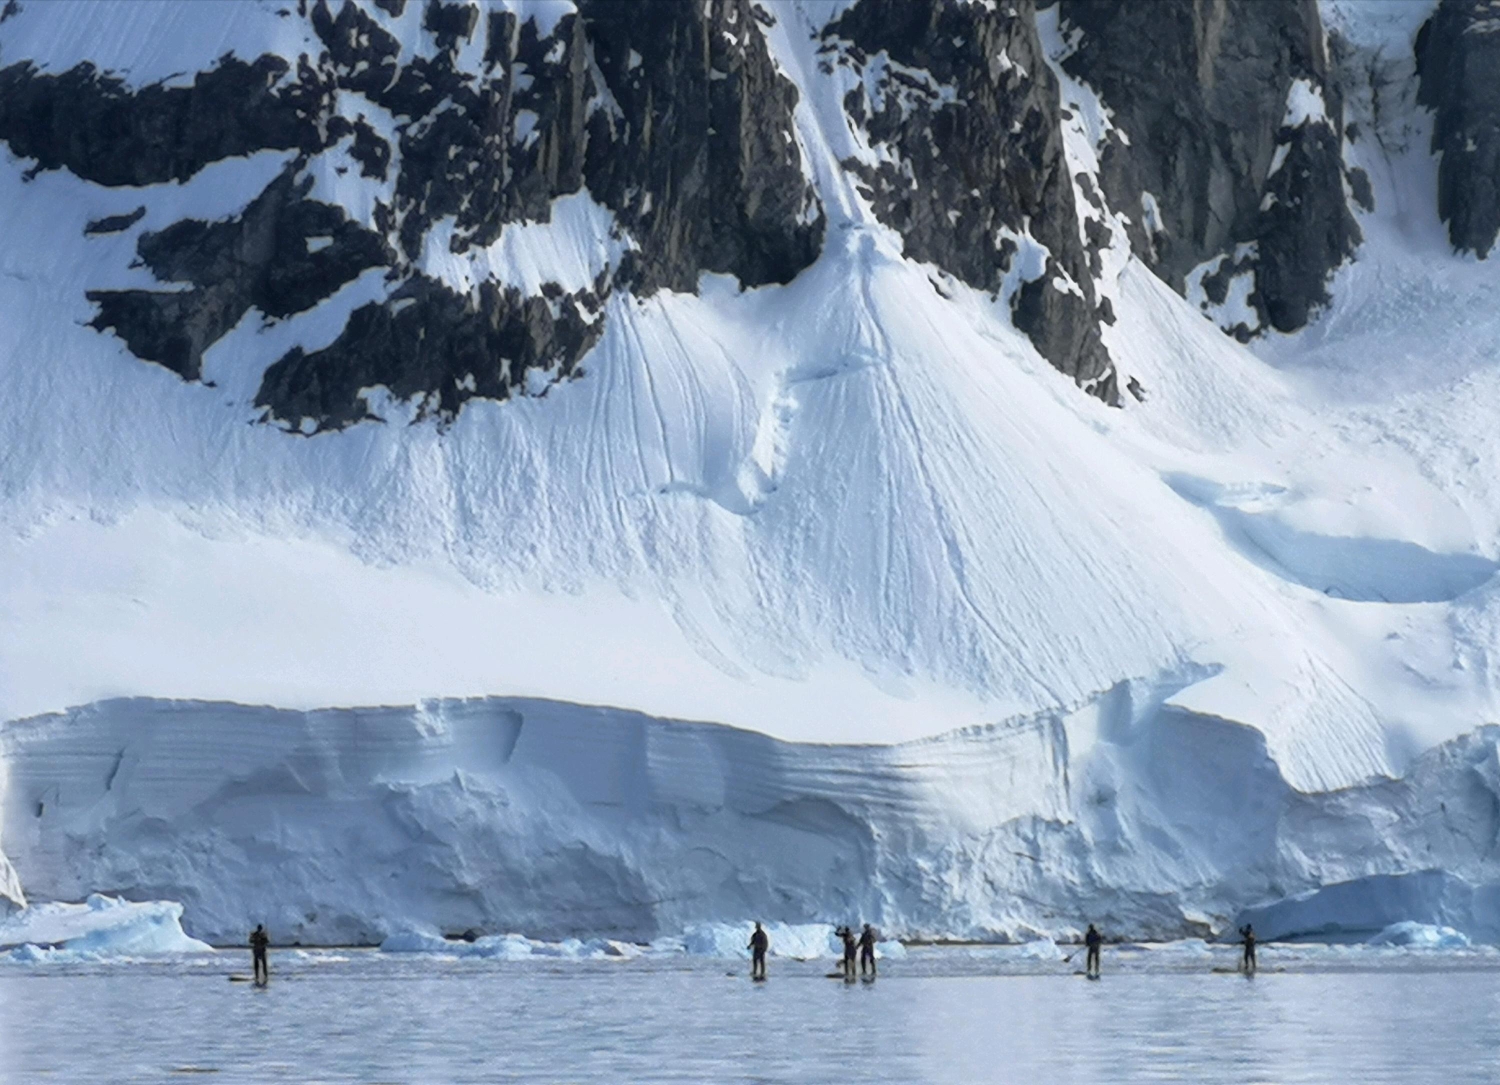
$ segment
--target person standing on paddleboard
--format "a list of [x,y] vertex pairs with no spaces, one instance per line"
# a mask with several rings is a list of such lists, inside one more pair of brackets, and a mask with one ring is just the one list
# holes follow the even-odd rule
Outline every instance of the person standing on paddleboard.
[[762,927],[761,922],[756,921],[747,947],[752,951],[752,979],[766,979],[766,956],[769,942],[768,936]]
[[851,928],[846,925],[836,928],[835,934],[841,939],[843,948],[842,967],[843,974],[846,980],[851,982],[856,979],[856,940]]
[[863,977],[868,967],[868,974],[873,978],[876,974],[875,944],[878,936],[871,924],[865,923],[858,941],[859,953],[859,972]]
[[249,943],[252,950],[254,979],[255,983],[259,985],[267,985],[269,976],[267,955],[269,943],[269,937],[262,923],[258,925],[249,937]]
[[1256,952],[1256,938],[1252,925],[1246,924],[1240,931],[1243,947],[1243,952],[1241,965],[1242,969],[1247,975],[1255,973],[1257,969]]
[[1100,954],[1102,938],[1094,924],[1090,923],[1085,934],[1086,958],[1086,964],[1085,975],[1096,979],[1100,974]]

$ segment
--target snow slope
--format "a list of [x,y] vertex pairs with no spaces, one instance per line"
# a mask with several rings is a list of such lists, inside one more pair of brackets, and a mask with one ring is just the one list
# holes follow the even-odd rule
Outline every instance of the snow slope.
[[[1332,284],[1333,307],[1308,331],[1239,346],[1127,254],[1112,250],[1103,290],[1119,319],[1104,335],[1121,373],[1144,385],[1147,399],[1118,411],[1078,393],[1011,325],[1008,304],[905,257],[839,161],[861,151],[839,108],[845,74],[820,72],[809,33],[837,8],[780,3],[766,40],[801,94],[796,116],[803,162],[830,218],[822,257],[788,285],[754,288],[706,275],[697,294],[615,295],[584,375],[537,398],[470,402],[450,426],[416,421],[414,404],[386,403],[380,423],[299,440],[251,420],[260,373],[287,348],[329,343],[352,308],[387,288],[367,273],[319,308],[271,325],[252,313],[205,357],[206,388],[139,362],[90,327],[86,289],[157,285],[129,259],[140,231],[240,210],[284,164],[272,152],[212,165],[187,183],[109,189],[0,156],[0,496],[0,717],[15,720],[94,701],[99,707],[6,726],[3,845],[32,895],[75,898],[98,888],[183,900],[191,932],[227,937],[255,914],[316,939],[376,938],[396,916],[437,924],[506,924],[529,933],[660,932],[700,919],[827,919],[853,907],[909,932],[990,934],[1072,929],[1082,908],[1101,908],[1135,932],[1180,933],[1270,897],[1416,862],[1397,845],[1356,863],[1289,830],[1266,830],[1254,858],[1208,837],[1180,840],[1229,768],[1208,741],[1248,742],[1261,775],[1245,803],[1379,789],[1440,745],[1500,717],[1500,510],[1493,268],[1449,253],[1436,215],[1422,111],[1404,103],[1411,133],[1353,144],[1377,197],[1359,256]],[[45,4],[0,27],[0,55],[46,55],[58,71],[85,55],[142,83],[169,75],[157,8],[70,5],[68,34],[41,25]],[[547,225],[513,224],[480,260],[436,259],[445,278],[583,282],[624,251],[593,204],[569,196]],[[232,21],[182,30],[202,56],[306,49],[292,21],[243,4]],[[298,709],[494,696],[452,708],[483,749],[427,754],[428,708],[303,713],[202,704],[225,701]],[[551,743],[548,756],[489,764],[513,710]],[[146,206],[144,219],[111,239],[82,242],[86,222]],[[1068,133],[1070,164],[1087,173],[1101,128]],[[1141,794],[1136,815],[1106,818],[1104,796]],[[285,877],[269,884],[251,874],[264,845]],[[758,856],[766,879],[730,873],[740,853]],[[1364,5],[1329,7],[1351,25]]]

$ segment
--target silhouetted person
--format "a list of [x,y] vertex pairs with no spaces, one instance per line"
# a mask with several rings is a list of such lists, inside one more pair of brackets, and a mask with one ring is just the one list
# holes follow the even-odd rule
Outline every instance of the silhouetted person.
[[1252,925],[1248,924],[1241,928],[1239,932],[1242,938],[1243,950],[1242,962],[1241,966],[1244,972],[1251,975],[1257,970],[1256,953],[1256,939]]
[[876,967],[875,946],[877,938],[877,934],[872,925],[865,923],[858,941],[859,955],[859,970],[861,975],[865,974],[867,969],[872,978],[876,973]]
[[1100,974],[1100,956],[1102,937],[1094,925],[1090,923],[1085,934],[1086,956],[1086,975],[1096,977]]
[[254,978],[255,983],[263,985],[268,982],[269,975],[267,954],[269,943],[269,937],[262,924],[258,924],[254,931],[249,935],[249,943],[252,950]]
[[851,929],[847,926],[839,926],[834,933],[842,939],[843,951],[842,968],[845,979],[851,981],[856,978],[856,940]]
[[756,921],[748,946],[752,953],[752,979],[764,979],[766,975],[766,956],[769,942],[768,936],[758,921]]

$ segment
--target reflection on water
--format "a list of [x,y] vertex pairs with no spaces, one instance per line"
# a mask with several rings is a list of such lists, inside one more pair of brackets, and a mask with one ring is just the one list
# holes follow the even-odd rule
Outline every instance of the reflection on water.
[[245,963],[232,953],[165,964],[93,966],[69,970],[0,967],[0,1081],[188,1081],[191,1071],[213,1071],[213,1082],[721,1082],[927,1081],[934,1082],[1111,1083],[1172,1080],[1223,1083],[1361,1082],[1457,1083],[1500,1081],[1500,967],[1494,957],[1295,961],[1287,972],[1266,971],[1253,980],[1162,957],[1161,967],[1120,957],[1101,983],[1085,982],[1056,960],[1007,971],[1005,957],[929,949],[887,964],[878,983],[848,985],[824,978],[826,963],[773,960],[770,983],[751,985],[743,963],[692,959],[591,962],[462,961],[365,953],[273,955],[277,973],[267,991],[225,979]]

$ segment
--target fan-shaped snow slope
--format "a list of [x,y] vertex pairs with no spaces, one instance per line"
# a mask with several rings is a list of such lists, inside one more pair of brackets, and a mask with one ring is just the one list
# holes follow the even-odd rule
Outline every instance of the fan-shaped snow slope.
[[[1430,610],[1346,604],[1307,584],[1321,562],[1384,560],[1382,533],[1431,554],[1431,593],[1458,592],[1485,569],[1441,522],[1445,499],[1398,458],[1363,454],[1316,427],[1283,386],[1141,272],[1126,272],[1127,309],[1114,333],[1157,395],[1129,415],[1088,404],[1035,357],[988,300],[956,289],[948,300],[875,229],[841,229],[821,261],[790,286],[745,293],[708,281],[701,295],[618,301],[587,376],[540,400],[471,407],[450,429],[392,423],[304,441],[252,424],[222,399],[235,377],[227,350],[208,358],[220,389],[186,389],[169,374],[119,363],[73,313],[49,310],[28,259],[25,280],[6,275],[7,494],[4,679],[9,715],[120,692],[309,703],[500,691],[602,701],[762,728],[785,737],[895,739],[1086,700],[1125,677],[1149,677],[1191,659],[1256,692],[1211,708],[1262,726],[1299,781],[1345,783],[1386,767],[1381,714],[1359,652],[1397,623],[1443,624]],[[1313,526],[1278,527],[1301,494],[1342,508],[1372,477],[1411,496],[1412,523],[1375,522],[1373,544]],[[902,683],[957,691],[945,701],[903,698]],[[1339,623],[1381,628],[1353,639]],[[1361,574],[1377,590],[1390,571]],[[42,187],[14,187],[21,205]]]
[[[1108,332],[1112,351],[1150,389],[1148,402],[1121,413],[1081,398],[1010,326],[1006,307],[901,258],[898,240],[875,224],[838,161],[850,139],[826,104],[842,85],[817,69],[803,31],[828,13],[790,6],[768,38],[784,70],[803,85],[798,120],[804,158],[833,220],[822,258],[790,285],[746,291],[708,276],[697,295],[616,296],[584,377],[535,400],[472,403],[451,427],[402,423],[402,404],[387,405],[388,421],[301,441],[248,421],[259,368],[293,344],[319,345],[376,285],[359,278],[314,311],[262,328],[252,314],[205,357],[206,389],[122,357],[118,344],[88,328],[87,288],[145,285],[146,271],[108,272],[81,242],[86,222],[146,205],[145,219],[113,240],[127,254],[138,231],[186,215],[230,214],[281,167],[276,152],[210,166],[187,183],[111,190],[8,157],[0,181],[9,237],[0,278],[4,524],[2,713],[13,716],[125,692],[313,705],[446,694],[517,693],[603,702],[760,728],[788,738],[894,740],[1086,701],[1124,678],[1149,678],[1191,661],[1224,673],[1190,696],[1195,706],[1260,726],[1295,781],[1321,787],[1392,769],[1391,734],[1418,725],[1425,744],[1481,721],[1493,710],[1490,686],[1449,674],[1450,604],[1493,573],[1495,533],[1455,501],[1464,478],[1425,476],[1406,450],[1341,434],[1318,405],[1219,334],[1128,257],[1113,264],[1120,321]],[[157,39],[145,9],[120,26],[110,65],[156,72]],[[560,214],[550,226],[510,227],[563,253],[597,245],[598,215]],[[281,48],[274,22],[244,18],[233,49]],[[1390,634],[1416,639],[1433,666],[1403,659]]]

